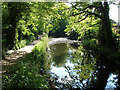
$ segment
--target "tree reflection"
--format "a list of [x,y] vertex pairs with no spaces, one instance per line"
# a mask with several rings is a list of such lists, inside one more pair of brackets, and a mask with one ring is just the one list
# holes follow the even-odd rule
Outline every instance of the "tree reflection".
[[[61,79],[61,83],[60,81],[54,81],[56,86],[60,88],[76,88],[85,89],[98,88],[105,89],[106,85],[107,85],[107,81],[109,77],[110,74],[112,73],[116,74],[118,79],[116,83],[116,88],[120,87],[119,86],[120,79],[119,75],[119,71],[117,70],[113,70],[113,68],[112,67],[107,65],[103,62],[101,62],[101,58],[99,54],[95,56],[95,55],[92,50],[88,50],[84,49],[83,48],[82,44],[78,49],[73,52],[73,58],[69,60],[71,61],[69,62],[72,62],[74,66],[73,67],[67,66],[64,65],[64,68],[65,66],[67,72],[69,73],[70,78],[69,80],[67,76],[65,76],[65,77]],[[53,76],[54,78],[54,75]]]
[[63,44],[65,43],[61,44],[63,43],[59,44],[55,44],[50,47],[51,51],[51,55],[52,59],[53,60],[55,65],[59,67],[65,65],[63,64],[67,62],[68,55],[69,56],[68,52],[69,48],[68,48],[67,44]]

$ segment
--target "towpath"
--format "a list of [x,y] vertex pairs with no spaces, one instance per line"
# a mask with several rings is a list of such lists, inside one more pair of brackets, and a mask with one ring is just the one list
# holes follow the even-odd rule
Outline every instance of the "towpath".
[[6,56],[5,59],[0,61],[1,64],[2,62],[2,72],[0,70],[0,73],[3,73],[7,71],[5,70],[10,66],[14,64],[16,64],[14,63],[20,59],[18,58],[20,58],[27,54],[27,53],[31,53],[33,48],[35,47],[35,43],[36,44],[41,40],[36,40],[26,46],[18,50],[13,51],[15,50],[11,50],[6,53],[10,54]]

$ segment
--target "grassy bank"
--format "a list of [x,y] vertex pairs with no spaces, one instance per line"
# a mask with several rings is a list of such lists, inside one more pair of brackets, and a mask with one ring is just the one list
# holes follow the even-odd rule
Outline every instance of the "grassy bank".
[[46,81],[47,75],[43,74],[44,71],[48,69],[45,68],[45,66],[49,66],[46,60],[45,53],[46,51],[48,38],[47,37],[43,37],[41,41],[37,44],[36,45],[32,52],[32,53],[25,55],[22,59],[21,57],[20,61],[10,68],[9,69],[7,73],[3,74],[2,82],[3,86],[2,85],[3,89],[8,88],[48,88],[48,82]]

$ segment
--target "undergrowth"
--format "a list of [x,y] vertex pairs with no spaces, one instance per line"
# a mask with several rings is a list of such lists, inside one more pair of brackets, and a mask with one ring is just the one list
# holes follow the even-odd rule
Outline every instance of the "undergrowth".
[[23,39],[19,41],[17,39],[17,41],[13,49],[16,50],[21,48],[34,41],[35,39],[36,41],[36,37],[32,36],[30,37],[28,38],[30,39]]
[[[7,88],[13,88],[11,89],[16,88],[48,88],[48,82],[46,80],[48,76],[49,75],[43,74],[43,70],[47,70],[45,68],[46,61],[45,54],[47,46],[47,39],[48,41],[47,37],[45,37],[37,44],[36,45],[32,52],[32,53],[26,55],[22,58],[14,65],[9,68],[6,73],[3,74],[2,83],[3,86],[2,87],[3,90]],[[49,66],[48,64],[47,66]]]

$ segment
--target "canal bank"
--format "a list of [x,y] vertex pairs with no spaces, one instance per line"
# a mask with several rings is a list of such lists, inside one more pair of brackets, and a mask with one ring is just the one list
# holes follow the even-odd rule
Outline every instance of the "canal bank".
[[[32,86],[35,88],[51,88],[49,86],[52,82],[52,86],[54,86],[54,88],[78,88],[82,89],[87,88],[87,87],[92,81],[90,80],[96,80],[96,73],[98,72],[96,69],[96,61],[94,57],[89,54],[90,51],[87,52],[89,53],[84,52],[79,48],[80,49],[74,47],[74,42],[69,42],[71,41],[66,38],[53,38],[48,41],[46,41],[42,40],[39,44],[38,43],[31,54],[30,52],[30,55],[24,57],[24,58],[23,62],[19,63],[17,63],[17,65],[12,68],[10,68],[12,72],[6,73],[6,76],[4,76],[4,80],[3,82],[6,87],[13,87],[17,84],[18,85],[17,87],[23,88],[23,87],[27,88]],[[117,80],[116,79],[112,79],[115,82],[113,83],[109,83],[113,88],[114,86],[114,84]],[[111,74],[112,76],[116,77],[115,75]],[[109,82],[110,80],[111,78],[109,78]],[[49,46],[49,48],[46,47]]]

